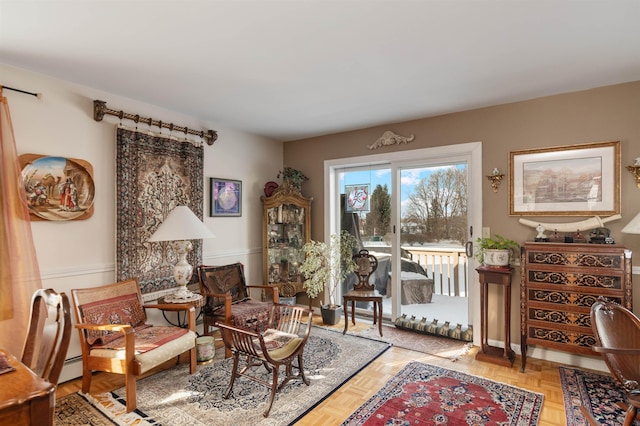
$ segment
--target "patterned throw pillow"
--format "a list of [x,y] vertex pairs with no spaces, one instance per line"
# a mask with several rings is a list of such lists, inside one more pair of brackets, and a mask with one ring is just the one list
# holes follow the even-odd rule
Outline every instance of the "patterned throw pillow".
[[[84,323],[91,324],[128,324],[134,327],[143,325],[146,318],[144,310],[135,293],[84,304],[79,307]],[[87,340],[90,345],[97,344],[104,344],[112,341],[122,336],[120,332],[99,331],[89,330],[87,333]]]

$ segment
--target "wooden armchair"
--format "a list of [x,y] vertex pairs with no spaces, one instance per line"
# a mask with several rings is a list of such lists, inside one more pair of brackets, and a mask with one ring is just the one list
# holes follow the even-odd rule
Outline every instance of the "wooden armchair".
[[[310,382],[304,374],[303,357],[303,351],[311,330],[313,311],[307,308],[282,304],[272,304],[269,323],[267,329],[261,333],[223,323],[218,324],[225,346],[233,355],[234,359],[230,382],[223,396],[226,400],[231,394],[235,380],[242,376],[271,388],[270,399],[267,407],[263,414],[264,418],[268,416],[272,406],[276,392],[282,389],[290,380],[299,379],[308,386]],[[272,373],[272,382],[268,383],[250,372],[252,368],[263,366]],[[285,365],[285,376],[282,382],[278,385],[279,367]],[[241,356],[246,358],[246,365],[238,370]],[[304,329],[300,326],[306,322]],[[295,375],[294,368],[298,371]],[[297,365],[293,364],[297,359]]]
[[[187,351],[190,351],[190,374],[196,372],[196,331],[195,308],[190,304],[181,304],[143,305],[140,290],[137,279],[130,279],[113,284],[97,287],[71,290],[73,300],[75,307],[76,327],[79,332],[83,363],[82,392],[89,393],[93,371],[101,371],[125,375],[127,412],[136,409],[136,381],[137,377],[157,366]],[[165,310],[188,311],[188,329],[171,326],[159,326],[146,324],[147,319],[145,308],[160,308]]]
[[[210,266],[202,265],[197,268],[201,294],[206,298],[202,311],[204,334],[211,335],[214,327],[221,323],[228,324],[250,329],[259,332],[267,328],[272,305],[279,302],[278,288],[266,285],[253,285],[247,286],[244,274],[244,268],[241,262],[222,266]],[[252,300],[249,292],[252,288],[262,290],[263,300]],[[270,292],[273,300],[263,301]],[[227,357],[230,356],[230,352],[226,351]]]
[[57,293],[52,289],[38,289],[33,296],[29,326],[22,354],[22,362],[36,374],[52,384],[57,385],[63,366],[71,337],[71,317],[69,300],[65,293]]
[[629,426],[633,424],[640,408],[640,320],[633,312],[617,303],[601,299],[592,305],[590,313],[591,323],[597,344],[591,348],[601,354],[612,375],[621,386],[625,389],[629,405],[626,409],[625,426]]

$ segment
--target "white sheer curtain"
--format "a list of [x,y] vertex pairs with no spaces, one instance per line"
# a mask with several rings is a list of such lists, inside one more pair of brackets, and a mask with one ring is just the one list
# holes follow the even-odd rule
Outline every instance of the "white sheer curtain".
[[0,226],[0,347],[20,358],[29,320],[31,298],[35,290],[42,287],[38,264],[32,236],[31,226],[24,188],[22,184],[21,173],[7,99],[2,94],[2,88],[0,85],[0,212],[2,219]]

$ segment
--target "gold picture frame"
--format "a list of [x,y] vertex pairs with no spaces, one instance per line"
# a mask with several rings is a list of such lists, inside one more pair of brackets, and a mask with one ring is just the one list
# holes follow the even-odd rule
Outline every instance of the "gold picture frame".
[[509,215],[516,216],[606,216],[620,213],[620,141],[608,141],[510,152],[509,165]]

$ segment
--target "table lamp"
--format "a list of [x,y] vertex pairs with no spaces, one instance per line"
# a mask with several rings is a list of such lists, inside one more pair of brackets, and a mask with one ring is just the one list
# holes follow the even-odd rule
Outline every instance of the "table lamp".
[[152,242],[171,241],[172,245],[178,256],[178,261],[174,266],[173,276],[179,287],[175,293],[165,298],[165,301],[178,303],[187,301],[194,298],[194,294],[187,289],[187,285],[192,277],[193,268],[187,261],[186,256],[193,248],[192,244],[189,240],[209,238],[215,238],[215,236],[193,212],[186,206],[177,206],[174,210],[173,209],[149,239],[148,241]]
[[639,213],[620,231],[624,233],[635,234],[640,234],[640,213]]

